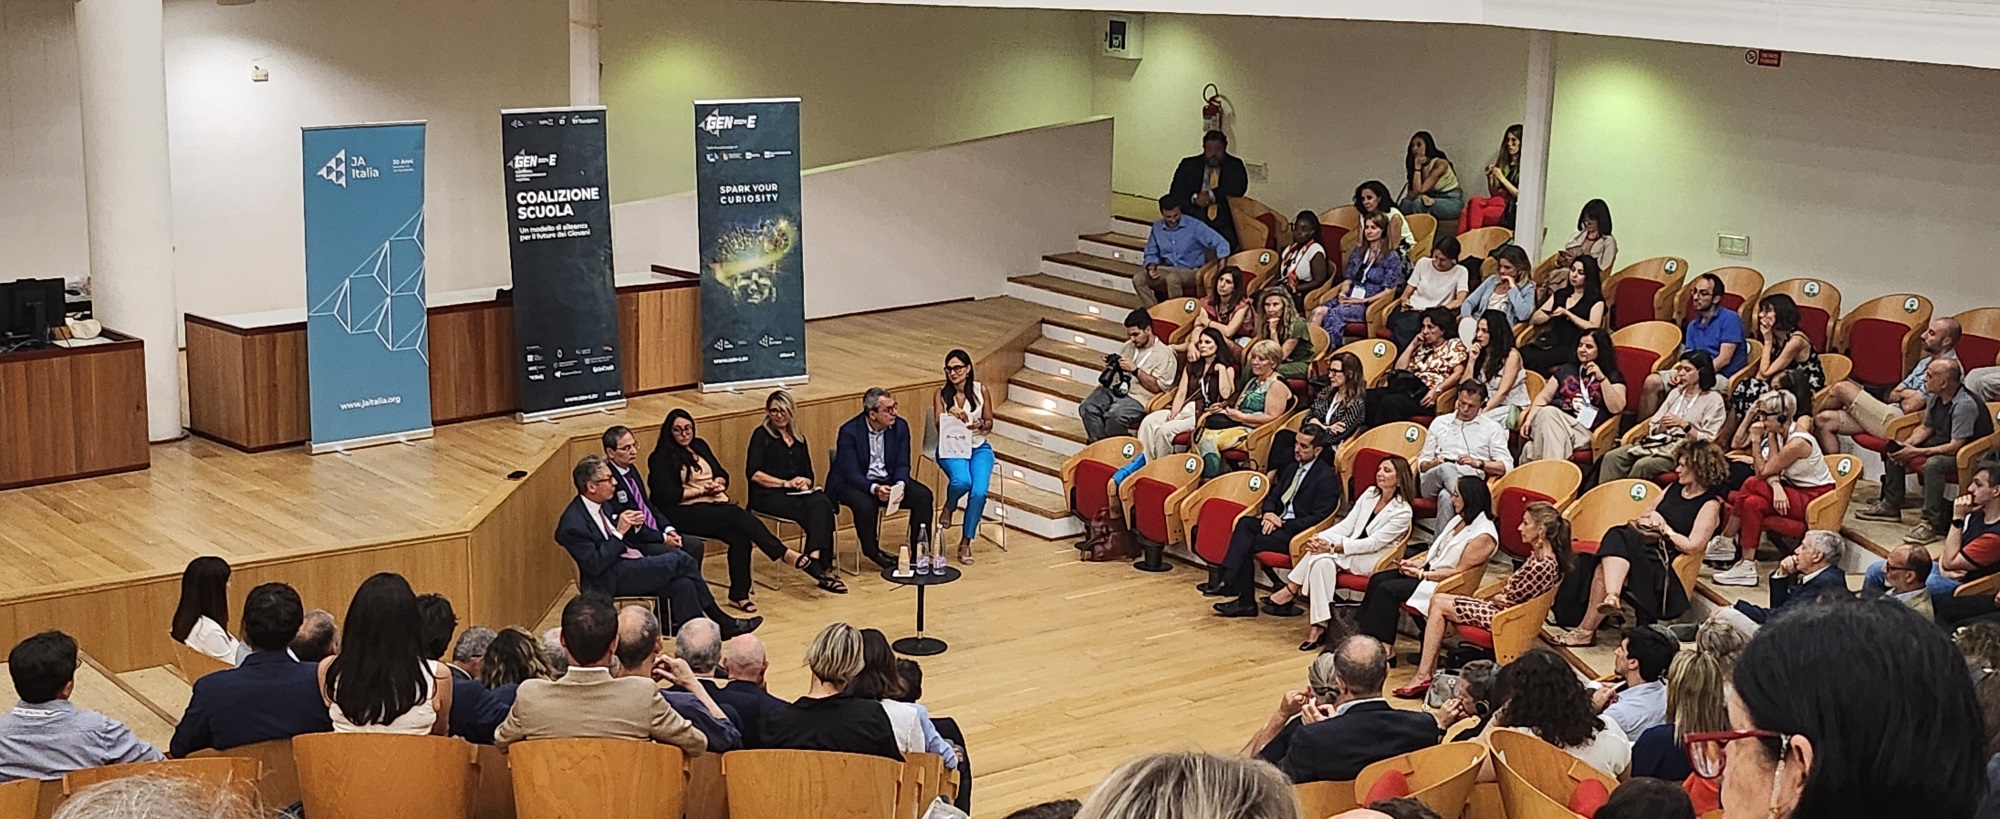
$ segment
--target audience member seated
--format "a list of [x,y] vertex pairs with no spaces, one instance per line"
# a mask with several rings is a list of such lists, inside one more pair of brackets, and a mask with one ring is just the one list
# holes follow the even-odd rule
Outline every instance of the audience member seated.
[[[950,528],[960,500],[967,503],[958,548],[958,560],[968,566],[975,561],[971,543],[977,536],[988,494],[995,456],[987,437],[994,425],[990,395],[976,378],[970,354],[955,348],[946,355],[944,363],[944,382],[934,399],[934,410],[941,425],[946,417],[954,420],[965,436],[965,444],[969,445],[969,458],[947,457],[941,445],[936,462],[948,478],[947,493],[941,509],[936,539],[942,541]],[[945,440],[941,427],[940,441]]]
[[1649,779],[1637,779],[1620,784],[1593,816],[1593,819],[1696,819],[1697,815],[1689,795],[1681,788],[1670,783]]
[[1520,461],[1568,460],[1574,451],[1590,447],[1594,427],[1625,410],[1627,397],[1625,378],[1618,365],[1609,332],[1599,328],[1580,337],[1576,349],[1577,363],[1558,366],[1524,416],[1522,427],[1527,431]]
[[1416,698],[1428,691],[1437,668],[1446,630],[1457,624],[1490,630],[1493,616],[1500,611],[1536,598],[1557,588],[1573,563],[1569,522],[1551,503],[1536,502],[1528,505],[1519,527],[1521,538],[1531,546],[1532,552],[1509,577],[1500,591],[1490,599],[1448,594],[1434,594],[1426,611],[1422,649],[1418,666],[1410,683],[1394,692],[1400,698]]
[[1405,287],[1395,310],[1388,315],[1387,324],[1392,340],[1400,347],[1407,347],[1419,332],[1422,312],[1438,306],[1456,312],[1467,299],[1470,288],[1468,271],[1457,260],[1461,247],[1456,237],[1444,236],[1436,240],[1429,255],[1413,264]]
[[[722,753],[744,747],[740,729],[741,717],[728,706],[719,704],[701,683],[701,676],[684,657],[663,656],[659,651],[663,633],[658,616],[643,606],[629,605],[617,612],[617,631],[615,677],[644,679],[654,683],[671,683],[672,688],[659,690],[660,696],[676,713],[699,731],[709,752]],[[715,622],[698,617],[682,626],[682,633],[699,628],[714,643],[719,631]]]
[[172,622],[170,634],[177,641],[205,655],[219,659],[232,665],[238,664],[248,651],[239,640],[228,632],[225,624],[229,622],[228,586],[231,570],[226,561],[218,557],[205,556],[195,558],[184,569],[180,590],[180,597]]
[[1201,456],[1204,463],[1204,476],[1212,478],[1223,471],[1221,452],[1241,446],[1255,427],[1280,418],[1289,410],[1294,396],[1278,369],[1283,353],[1277,341],[1259,340],[1251,345],[1247,363],[1252,376],[1234,395],[1231,405],[1201,415],[1192,450]]
[[[1335,352],[1329,359],[1326,374],[1328,382],[1316,395],[1305,416],[1300,421],[1300,429],[1313,428],[1325,448],[1334,449],[1365,428],[1366,392],[1360,360],[1353,352]],[[1274,433],[1267,466],[1275,472],[1294,462],[1292,452],[1297,432],[1287,429],[1281,429]]]
[[[481,665],[479,681],[487,690],[487,701],[491,710],[500,715],[491,727],[484,728],[484,738],[474,737],[471,730],[462,734],[473,741],[491,745],[492,732],[505,717],[515,701],[519,685],[529,680],[553,680],[567,669],[567,656],[563,655],[564,667],[560,671],[551,663],[543,642],[527,631],[517,627],[501,629],[489,646],[487,656]],[[558,629],[554,630],[559,637],[554,653],[562,654]]]
[[[1954,595],[1960,585],[2000,572],[2000,462],[1986,461],[1974,467],[1964,494],[1954,499],[1951,518],[1939,555],[1923,579],[1938,620],[1949,625],[1993,611],[1990,601],[1979,597],[1959,598]],[[1888,561],[1876,561],[1865,570],[1863,592],[1879,595],[1888,591]]]
[[1307,377],[1316,353],[1306,320],[1299,316],[1289,297],[1280,288],[1268,288],[1259,294],[1252,320],[1251,347],[1258,342],[1268,340],[1278,345],[1281,351],[1277,371],[1280,377],[1290,379],[1303,379]]
[[760,616],[741,620],[724,615],[701,577],[699,558],[683,550],[681,534],[671,529],[660,530],[645,526],[643,513],[630,509],[613,514],[608,506],[617,489],[607,462],[596,456],[585,456],[572,471],[573,484],[578,494],[562,512],[554,537],[579,565],[579,590],[610,595],[656,597],[680,622],[703,614],[717,620],[729,633],[750,632],[762,623]]
[[1577,257],[1586,256],[1594,258],[1600,271],[1616,270],[1617,243],[1613,236],[1612,221],[1607,204],[1601,199],[1592,199],[1585,204],[1580,212],[1577,227],[1578,233],[1572,237],[1556,255],[1558,268],[1568,269]]
[[1184,218],[1185,200],[1170,194],[1159,199],[1161,218],[1152,225],[1142,256],[1143,267],[1132,275],[1132,289],[1138,297],[1141,309],[1150,308],[1161,300],[1156,288],[1165,289],[1168,298],[1179,298],[1194,294],[1198,288],[1197,271],[1212,260],[1223,259],[1230,255],[1232,243],[1199,219]]
[[670,508],[678,525],[697,536],[719,539],[728,544],[729,604],[751,615],[759,610],[751,597],[751,551],[753,546],[774,561],[781,561],[813,577],[823,590],[844,592],[845,586],[828,571],[814,575],[815,558],[791,549],[746,508],[735,504],[729,493],[730,475],[705,441],[697,436],[692,415],[682,408],[671,410],[663,424],[661,437],[649,460],[653,497]]
[[1864,433],[1885,439],[1888,423],[1901,415],[1923,410],[1930,395],[1926,383],[1929,364],[1938,359],[1958,360],[1956,346],[1962,334],[1962,326],[1955,318],[1945,317],[1932,320],[1920,334],[1920,340],[1925,354],[1902,381],[1889,390],[1886,402],[1869,393],[1858,381],[1846,380],[1831,385],[1817,415],[1817,433],[1823,449],[1836,452],[1840,447],[1836,436]]
[[1825,386],[1824,372],[1817,353],[1804,333],[1798,329],[1800,314],[1795,302],[1787,295],[1781,293],[1765,296],[1758,305],[1758,336],[1762,344],[1759,356],[1750,364],[1754,371],[1734,384],[1729,400],[1732,417],[1725,426],[1723,439],[1733,438],[1736,427],[1748,413],[1757,398],[1770,390],[1781,374],[1795,371],[1793,379],[1803,376],[1805,382],[1801,387],[1806,395],[1812,395]]
[[902,689],[895,699],[916,709],[926,729],[926,745],[942,740],[952,748],[956,757],[953,767],[960,775],[960,791],[954,805],[970,814],[970,792],[973,781],[973,775],[966,753],[966,741],[962,731],[953,719],[945,717],[932,718],[925,706],[920,702],[923,692],[923,671],[915,659],[895,658],[896,671],[902,682]]
[[223,750],[259,742],[333,730],[328,711],[319,697],[315,667],[296,660],[287,650],[303,619],[303,606],[295,590],[282,583],[265,583],[254,588],[245,600],[242,629],[251,651],[238,668],[208,674],[195,681],[189,702],[173,733],[168,752],[176,758],[207,748]]
[[1122,763],[1085,799],[1074,819],[1302,819],[1293,789],[1283,773],[1266,762],[1193,752],[1156,753]]
[[1634,735],[1630,776],[1649,777],[1680,783],[1692,774],[1683,738],[1689,735],[1726,730],[1728,725],[1724,690],[1734,660],[1749,638],[1725,621],[1710,619],[1697,630],[1694,650],[1675,653],[1668,669],[1663,722]]
[[1601,291],[1601,277],[1594,258],[1586,255],[1572,260],[1567,267],[1567,276],[1561,278],[1546,291],[1529,320],[1530,325],[1541,328],[1541,332],[1530,342],[1520,347],[1525,367],[1547,376],[1560,366],[1577,363],[1573,355],[1579,338],[1592,331],[1605,328],[1607,308]]
[[944,739],[923,711],[901,699],[904,689],[903,679],[896,666],[896,656],[886,636],[878,629],[861,629],[863,644],[863,669],[842,690],[847,696],[879,702],[889,716],[901,753],[931,753],[942,757],[946,768],[955,769],[959,766],[956,750]]
[[330,613],[322,609],[315,609],[305,612],[302,624],[297,636],[291,644],[290,649],[299,662],[316,663],[328,656],[338,653],[339,639],[337,624]]
[[486,651],[498,633],[489,628],[475,625],[466,628],[452,645],[450,665],[454,678],[478,680]]
[[1486,729],[1497,706],[1495,701],[1498,697],[1497,682],[1499,666],[1492,660],[1479,659],[1468,662],[1458,670],[1460,679],[1457,696],[1446,702],[1439,712],[1440,725],[1455,725],[1467,719],[1475,720],[1474,724],[1469,726],[1450,738],[1452,742],[1475,741]]
[[1592,705],[1605,717],[1616,723],[1627,737],[1636,739],[1646,730],[1665,722],[1667,689],[1665,678],[1669,665],[1679,650],[1678,640],[1664,628],[1656,625],[1644,625],[1627,630],[1614,655],[1613,672],[1619,679],[1618,685],[1602,685],[1592,693]]
[[1450,222],[1458,219],[1464,207],[1464,193],[1451,162],[1443,151],[1437,148],[1429,131],[1418,131],[1411,138],[1405,158],[1406,183],[1399,199],[1399,209],[1405,213],[1423,213],[1431,215],[1441,222]]
[[[1320,241],[1323,229],[1316,213],[1310,210],[1302,210],[1296,216],[1292,226],[1291,241],[1281,250],[1277,269],[1277,284],[1291,294],[1296,307],[1305,310],[1305,297],[1328,282],[1331,271],[1327,251]],[[1239,294],[1244,282],[1237,281]],[[1221,290],[1219,278],[1215,290]],[[1213,294],[1210,301],[1220,301]]]
[[892,721],[884,707],[877,702],[848,695],[843,690],[862,671],[865,661],[864,641],[858,629],[838,621],[821,630],[805,652],[805,663],[811,674],[811,684],[806,694],[792,703],[771,710],[765,715],[763,731],[766,748],[829,751],[880,756],[902,762],[903,758]]
[[1411,345],[1401,350],[1384,386],[1369,392],[1367,418],[1371,426],[1431,415],[1440,396],[1467,380],[1471,355],[1464,342],[1451,332],[1453,325],[1450,311],[1440,308],[1433,308],[1423,313],[1421,329]]
[[[660,697],[655,682],[646,677],[615,677],[618,661],[614,651],[619,632],[618,615],[609,596],[587,591],[566,603],[561,616],[560,638],[569,666],[559,680],[525,680],[518,688],[512,710],[494,734],[494,745],[504,751],[514,742],[556,738],[597,738],[645,740],[674,745],[692,756],[707,750],[706,737]],[[721,712],[697,685],[697,694],[719,719]]]
[[451,650],[453,636],[459,622],[451,603],[443,596],[435,593],[418,596],[417,603],[422,629],[423,658],[434,664],[443,666],[451,675],[451,710],[448,721],[451,734],[476,742],[490,742],[492,732],[506,716],[507,707],[496,707],[490,700],[487,689],[455,661],[448,663],[444,662],[446,654]]
[[214,819],[258,819],[259,810],[231,791],[218,791],[195,779],[165,775],[148,774],[117,778],[86,787],[62,799],[51,819]]
[[1038,804],[1012,812],[1004,819],[1074,819],[1082,803],[1075,799],[1063,799]]
[[1994,432],[1993,417],[1963,386],[1961,365],[1954,359],[1934,359],[1925,373],[1928,392],[1922,423],[1900,441],[1892,442],[1884,453],[1884,473],[1879,501],[1856,514],[1863,519],[1900,521],[1906,490],[1906,474],[1917,473],[1923,493],[1920,523],[1904,536],[1904,541],[1923,546],[1943,540],[1951,506],[1945,488],[1957,480],[1957,454],[1963,447]]
[[1594,554],[1578,554],[1573,572],[1566,578],[1551,615],[1556,624],[1576,626],[1551,640],[1558,645],[1576,647],[1594,645],[1596,628],[1607,615],[1618,613],[1629,602],[1640,625],[1673,619],[1687,611],[1693,589],[1683,588],[1671,565],[1679,556],[1702,554],[1723,520],[1723,502],[1717,488],[1728,474],[1727,458],[1713,441],[1689,440],[1677,447],[1677,484],[1666,489],[1655,506],[1626,524],[1607,530]]
[[1728,498],[1728,518],[1717,540],[1706,548],[1707,559],[1738,557],[1735,566],[1714,576],[1714,581],[1723,585],[1755,586],[1758,578],[1754,556],[1761,541],[1766,517],[1775,517],[1805,522],[1809,503],[1833,489],[1836,481],[1812,432],[1813,419],[1790,390],[1773,390],[1760,397],[1753,407],[1748,429],[1749,452],[1734,459],[1748,460],[1752,472]]
[[358,587],[347,610],[347,633],[340,653],[320,661],[317,672],[320,693],[329,710],[333,732],[447,735],[453,695],[452,676],[445,665],[426,658],[423,620],[416,596],[402,575],[384,572],[371,576]]
[[[1248,181],[1247,168],[1241,159],[1227,152],[1228,137],[1221,130],[1210,130],[1204,134],[1201,154],[1183,158],[1177,166],[1169,190],[1169,196],[1186,205],[1187,214],[1216,231],[1232,246],[1238,245],[1230,199],[1246,196]],[[1217,257],[1229,255],[1224,249]]]
[[1497,532],[1493,518],[1491,495],[1486,481],[1474,474],[1457,477],[1453,491],[1443,494],[1439,510],[1448,514],[1435,528],[1433,541],[1423,557],[1402,560],[1396,568],[1372,574],[1356,617],[1359,631],[1393,647],[1398,623],[1404,605],[1417,612],[1428,611],[1431,598],[1441,583],[1468,573],[1483,573],[1497,546]]
[[1176,385],[1170,405],[1145,416],[1139,424],[1138,435],[1148,459],[1155,460],[1174,454],[1177,450],[1174,440],[1178,435],[1195,431],[1200,414],[1219,411],[1227,405],[1236,384],[1236,362],[1234,350],[1219,328],[1211,326],[1198,331],[1189,343],[1191,351],[1185,375]]
[[1479,317],[1469,349],[1470,367],[1466,383],[1477,382],[1484,386],[1487,397],[1482,412],[1510,433],[1520,428],[1522,418],[1531,402],[1520,354],[1514,343],[1514,335],[1503,311],[1487,310]]
[[1343,276],[1325,302],[1314,308],[1310,320],[1324,329],[1336,344],[1353,340],[1360,336],[1347,334],[1347,325],[1365,323],[1367,312],[1377,302],[1395,297],[1396,292],[1403,286],[1408,273],[1404,251],[1396,246],[1388,216],[1378,214],[1364,218],[1361,227],[1361,242],[1347,256]]
[[1500,670],[1499,685],[1505,696],[1489,731],[1512,730],[1529,734],[1560,748],[1585,763],[1614,778],[1623,775],[1630,763],[1631,743],[1616,721],[1597,712],[1580,676],[1564,659],[1544,647],[1534,647]]
[[1343,573],[1363,577],[1371,577],[1384,552],[1405,542],[1411,530],[1415,481],[1407,461],[1398,455],[1383,458],[1368,489],[1362,492],[1339,522],[1314,535],[1304,546],[1305,554],[1286,576],[1285,586],[1265,601],[1261,610],[1276,616],[1297,616],[1300,612],[1295,603],[1301,595],[1309,601],[1310,614],[1307,638],[1298,648],[1305,652],[1320,647],[1334,616],[1334,602],[1339,595],[1338,576]]
[[1215,328],[1226,341],[1242,344],[1237,339],[1248,339],[1252,331],[1250,323],[1254,309],[1245,273],[1235,265],[1226,265],[1217,274],[1208,296],[1200,301],[1201,309],[1195,313],[1187,342],[1178,348],[1184,358],[1191,358],[1192,342],[1206,329]]
[[1934,563],[1926,547],[1909,544],[1901,544],[1891,550],[1888,558],[1883,562],[1883,580],[1887,587],[1887,593],[1927,618],[1936,619],[1935,608],[1925,583]]
[[1402,212],[1395,207],[1385,184],[1378,180],[1368,180],[1355,188],[1352,204],[1357,209],[1361,224],[1366,224],[1372,216],[1381,215],[1389,217],[1389,234],[1395,241],[1395,249],[1406,254],[1415,246],[1414,234]]
[[[1703,273],[1689,285],[1689,312],[1683,328],[1683,361],[1688,354],[1699,352],[1709,357],[1712,372],[1720,379],[1728,379],[1748,364],[1748,350],[1741,318],[1736,312],[1722,305],[1724,287],[1720,277],[1712,273]],[[1653,416],[1671,387],[1668,381],[1675,373],[1649,373],[1643,381],[1638,409],[1642,416]]]
[[[755,512],[795,523],[804,533],[804,552],[811,558],[808,571],[818,577],[832,577],[837,506],[818,481],[810,444],[796,425],[796,408],[791,395],[782,389],[772,391],[766,399],[764,421],[752,431],[746,451],[745,472],[749,475],[748,507]],[[837,594],[845,588],[844,583],[829,584]]]
[[1395,797],[1377,800],[1368,804],[1365,808],[1360,808],[1334,815],[1333,819],[1443,819],[1439,813],[1415,797]]
[[1739,598],[1731,608],[1761,626],[1774,614],[1824,598],[1850,596],[1843,570],[1837,565],[1844,540],[1839,533],[1823,530],[1813,530],[1807,532],[1791,555],[1781,560],[1776,571],[1770,576],[1769,607],[1760,607]]
[[80,662],[76,640],[61,632],[50,630],[32,636],[13,647],[8,656],[8,669],[18,700],[12,711],[0,715],[0,782],[24,779],[55,780],[72,771],[107,765],[161,760],[163,755],[120,722],[97,712],[77,707],[69,701]]
[[1417,497],[1436,499],[1438,508],[1431,532],[1442,533],[1453,516],[1451,498],[1463,477],[1474,477],[1483,481],[1497,478],[1514,468],[1514,458],[1508,446],[1508,432],[1502,425],[1483,413],[1488,398],[1485,384],[1476,380],[1469,380],[1459,386],[1454,413],[1437,416],[1431,423],[1415,468],[1420,476]]
[[1502,312],[1511,339],[1513,327],[1529,321],[1538,302],[1536,284],[1531,278],[1532,265],[1525,252],[1518,246],[1510,244],[1494,249],[1491,258],[1494,264],[1494,273],[1482,280],[1459,307],[1459,335],[1463,338],[1471,335],[1470,322],[1490,311]]
[[1107,357],[1106,368],[1099,374],[1098,385],[1078,406],[1087,441],[1094,442],[1109,437],[1122,435],[1139,423],[1146,413],[1146,404],[1156,395],[1173,389],[1179,369],[1175,351],[1154,336],[1151,316],[1145,310],[1133,310],[1123,319],[1127,341],[1116,354]]
[[2000,675],[1993,672],[2000,664],[2000,624],[1980,620],[1953,631],[1952,640],[1964,658],[1974,684],[1975,698],[1987,736],[1983,752],[1988,756],[1987,767],[1988,791],[1981,797],[1977,819],[1991,819],[2000,809]]
[[[720,662],[702,682],[716,701],[735,710],[740,717],[738,724],[746,748],[764,748],[762,729],[767,714],[788,704],[765,691],[765,679],[768,663],[765,647],[760,638],[746,633],[724,642],[721,649]],[[706,663],[705,649],[684,628],[676,637],[677,652],[693,666]]]
[[1257,757],[1278,766],[1293,782],[1352,781],[1366,765],[1439,744],[1443,733],[1435,718],[1423,712],[1393,708],[1382,696],[1390,652],[1379,640],[1354,634],[1315,660],[1309,673],[1311,692],[1288,692],[1271,719],[1252,742]]
[[1508,127],[1504,133],[1500,148],[1493,161],[1486,166],[1485,173],[1490,196],[1471,198],[1461,216],[1459,227],[1461,233],[1482,227],[1497,226],[1511,229],[1514,225],[1515,204],[1519,195],[1518,189],[1521,159],[1522,126],[1518,124]]
[[[1599,464],[1598,483],[1629,478],[1651,481],[1674,468],[1674,451],[1686,440],[1714,441],[1726,419],[1727,412],[1725,396],[1715,390],[1717,375],[1709,354],[1700,350],[1686,350],[1667,374],[1670,390],[1664,401],[1656,400],[1649,418],[1645,421],[1646,433],[1638,442],[1620,445],[1607,453]],[[1647,376],[1649,384],[1658,373]]]
[[[915,477],[910,465],[911,437],[908,423],[897,415],[898,403],[882,387],[870,387],[863,395],[863,412],[843,423],[837,433],[837,448],[828,474],[827,491],[838,504],[848,507],[854,515],[854,530],[864,555],[883,569],[896,566],[896,558],[882,551],[879,534],[880,518],[900,491],[899,508],[908,510],[908,544],[914,546],[933,521],[933,493]],[[1170,367],[1173,362],[1171,350],[1161,350]]]
[[1309,430],[1296,436],[1293,449],[1294,463],[1272,474],[1271,490],[1263,498],[1260,515],[1237,519],[1222,565],[1209,567],[1209,579],[1196,587],[1203,595],[1235,598],[1215,605],[1216,613],[1226,617],[1256,617],[1259,610],[1254,598],[1258,552],[1289,553],[1292,538],[1324,520],[1336,510],[1341,496],[1340,478],[1319,437]]
[[[1721,806],[1728,816],[1823,817],[1970,817],[1988,783],[1984,775],[1986,738],[1965,663],[1942,634],[1905,606],[1885,600],[1849,600],[1802,608],[1775,619],[1753,639],[1732,671],[1728,732],[1687,738],[1698,776],[1722,777]],[[1898,697],[1915,697],[1920,707],[1895,705]]]

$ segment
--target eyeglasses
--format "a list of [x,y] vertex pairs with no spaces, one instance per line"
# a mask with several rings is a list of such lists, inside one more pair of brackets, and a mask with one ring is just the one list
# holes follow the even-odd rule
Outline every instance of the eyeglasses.
[[960,364],[949,364],[944,367],[946,372],[962,372],[970,369],[970,365]]
[[1779,740],[1781,745],[1789,743],[1791,736],[1780,732],[1758,729],[1689,733],[1682,738],[1692,771],[1701,778],[1713,780],[1721,776],[1725,766],[1727,745],[1734,740],[1749,738],[1774,738]]
[[767,413],[772,415],[789,414],[789,410],[783,407],[773,406],[775,407],[768,407],[766,411]]

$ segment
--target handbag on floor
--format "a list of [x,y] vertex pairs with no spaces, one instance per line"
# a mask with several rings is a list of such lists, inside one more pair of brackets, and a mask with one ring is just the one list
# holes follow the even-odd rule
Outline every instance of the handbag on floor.
[[1090,521],[1085,539],[1078,546],[1085,561],[1102,562],[1133,559],[1141,555],[1136,541],[1125,520],[1122,511],[1111,505],[1105,505]]

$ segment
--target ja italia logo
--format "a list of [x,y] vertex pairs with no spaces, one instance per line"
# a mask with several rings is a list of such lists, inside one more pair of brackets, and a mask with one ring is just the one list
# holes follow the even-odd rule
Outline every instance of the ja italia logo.
[[359,155],[349,157],[347,151],[342,149],[326,162],[318,172],[317,176],[343,188],[347,187],[347,183],[350,176],[357,179],[376,178],[381,175],[380,170],[369,165],[366,159]]

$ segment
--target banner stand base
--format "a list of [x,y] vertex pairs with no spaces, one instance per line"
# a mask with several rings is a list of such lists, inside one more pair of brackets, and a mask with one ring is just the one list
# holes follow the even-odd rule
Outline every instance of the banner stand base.
[[782,377],[733,382],[717,383],[713,384],[704,382],[700,387],[700,392],[705,393],[719,392],[738,393],[743,390],[767,387],[782,388],[805,385],[811,380],[805,374],[794,377]]
[[333,452],[348,456],[352,450],[374,446],[399,443],[415,446],[416,441],[433,437],[434,428],[426,427],[421,429],[333,442],[311,442],[308,446],[309,454],[317,455]]
[[518,423],[526,424],[540,422],[556,423],[557,419],[570,416],[593,413],[608,413],[613,410],[624,408],[627,404],[626,399],[620,398],[610,401],[544,411],[533,413],[516,413],[515,418]]

